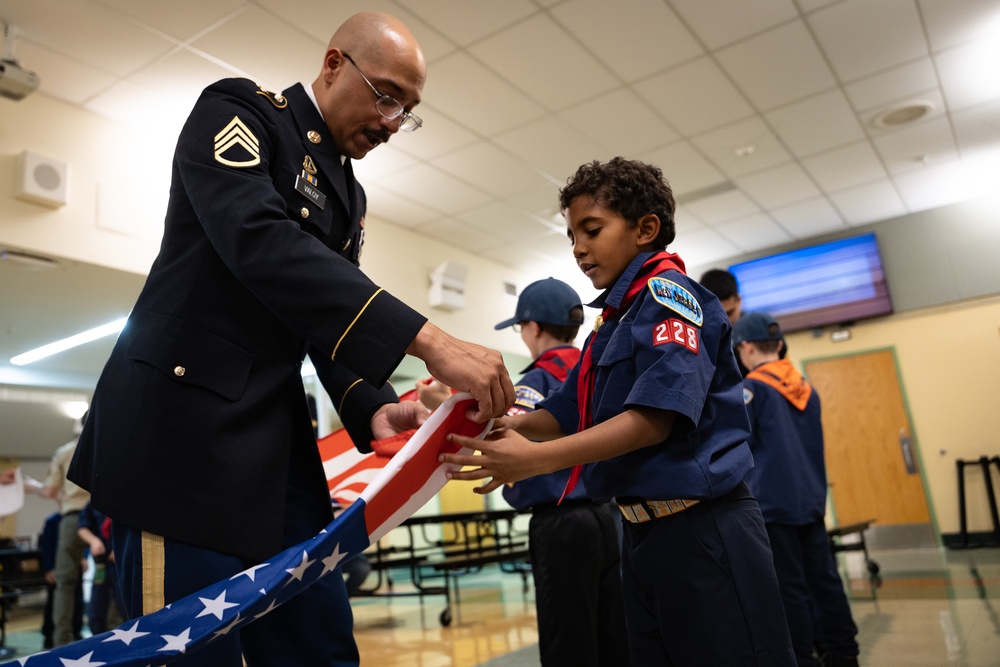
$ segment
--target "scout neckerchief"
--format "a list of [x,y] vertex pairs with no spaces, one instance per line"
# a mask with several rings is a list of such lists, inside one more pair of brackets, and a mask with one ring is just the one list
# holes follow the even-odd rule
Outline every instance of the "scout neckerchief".
[[[593,342],[598,329],[605,323],[616,319],[626,312],[646,286],[649,278],[671,269],[686,275],[683,261],[677,254],[660,251],[649,257],[643,264],[630,284],[622,301],[618,308],[606,304],[597,320],[594,330],[585,343],[581,358],[577,384],[577,393],[579,414],[578,433],[593,425],[592,404],[594,378],[592,352]],[[574,489],[578,481],[582,466],[578,464],[572,468],[570,475],[559,502]]]
[[564,382],[570,371],[576,364],[580,357],[581,351],[575,347],[567,346],[563,347],[551,348],[547,350],[534,362],[533,366],[543,369],[560,382]]
[[757,367],[746,376],[752,378],[770,386],[776,390],[791,404],[800,411],[805,410],[812,391],[811,386],[793,366],[788,359],[784,359],[771,362],[767,362]]

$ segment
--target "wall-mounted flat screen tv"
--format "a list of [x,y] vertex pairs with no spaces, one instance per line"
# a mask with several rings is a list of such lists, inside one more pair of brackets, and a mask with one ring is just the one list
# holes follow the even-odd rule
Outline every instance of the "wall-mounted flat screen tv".
[[861,319],[889,314],[893,312],[875,233],[862,235],[784,252],[729,266],[729,271],[737,277],[744,312],[766,311],[777,319],[785,333],[835,324],[846,324]]

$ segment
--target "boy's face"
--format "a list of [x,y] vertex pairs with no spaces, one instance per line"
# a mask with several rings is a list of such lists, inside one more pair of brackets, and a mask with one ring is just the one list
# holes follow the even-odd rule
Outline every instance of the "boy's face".
[[616,213],[595,203],[589,195],[580,195],[572,200],[566,212],[568,237],[573,245],[573,254],[580,268],[590,280],[595,288],[602,290],[611,287],[637,255],[648,248],[640,225],[630,226],[628,221]]

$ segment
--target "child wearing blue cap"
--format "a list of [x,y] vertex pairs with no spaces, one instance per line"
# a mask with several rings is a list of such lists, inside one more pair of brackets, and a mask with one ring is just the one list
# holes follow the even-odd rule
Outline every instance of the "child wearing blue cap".
[[[628,667],[629,653],[622,596],[616,510],[609,503],[590,500],[581,484],[559,502],[571,472],[567,469],[532,477],[503,486],[503,496],[511,506],[521,511],[530,511],[529,544],[535,590],[541,664],[545,667],[578,666]],[[507,415],[529,414],[541,400],[561,385],[580,358],[580,350],[572,345],[585,318],[580,297],[570,285],[551,277],[531,283],[519,295],[514,316],[495,325],[496,330],[514,327],[534,359],[514,388],[515,402]]]
[[[481,442],[451,435],[455,442],[479,450],[482,455],[443,454],[442,460],[477,468],[453,473],[455,479],[487,479],[477,492],[486,493],[514,480],[575,466],[593,499],[616,501],[623,517],[622,576],[629,641],[635,665],[795,665],[760,507],[743,481],[752,468],[741,378],[732,349],[732,325],[716,298],[685,273],[681,258],[664,250],[674,239],[674,198],[658,167],[618,158],[582,165],[559,193],[575,260],[601,295],[592,305],[604,308],[593,333],[588,337],[581,360],[563,385],[529,414],[500,418],[499,428]],[[550,440],[541,446],[528,440]]]
[[[779,358],[784,343],[779,323],[770,314],[755,312],[746,314],[734,324],[733,344],[748,373],[744,381],[744,399],[751,423],[750,445],[756,464],[747,481],[761,508],[772,551],[786,618],[799,666],[858,667],[857,629],[831,549],[825,523],[827,488],[820,397],[789,360]],[[814,617],[818,622],[819,636],[814,636]],[[820,655],[813,655],[818,645]]]

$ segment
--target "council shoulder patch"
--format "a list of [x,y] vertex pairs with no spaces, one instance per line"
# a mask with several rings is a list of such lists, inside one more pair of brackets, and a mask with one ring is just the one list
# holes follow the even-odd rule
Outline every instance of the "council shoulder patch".
[[530,387],[525,385],[517,385],[515,388],[515,397],[514,406],[520,406],[530,410],[534,410],[537,403],[541,401],[544,397],[541,393]]
[[259,141],[253,133],[237,115],[214,137],[214,156],[216,161],[225,165],[238,168],[252,167],[260,163],[260,154]]
[[652,277],[647,284],[649,289],[655,300],[662,305],[674,311],[697,326],[702,326],[704,319],[703,310],[694,296],[686,289],[674,282],[661,277]]
[[744,388],[743,391],[743,396],[745,405],[750,403],[753,400],[754,396],[753,392],[748,389]]

